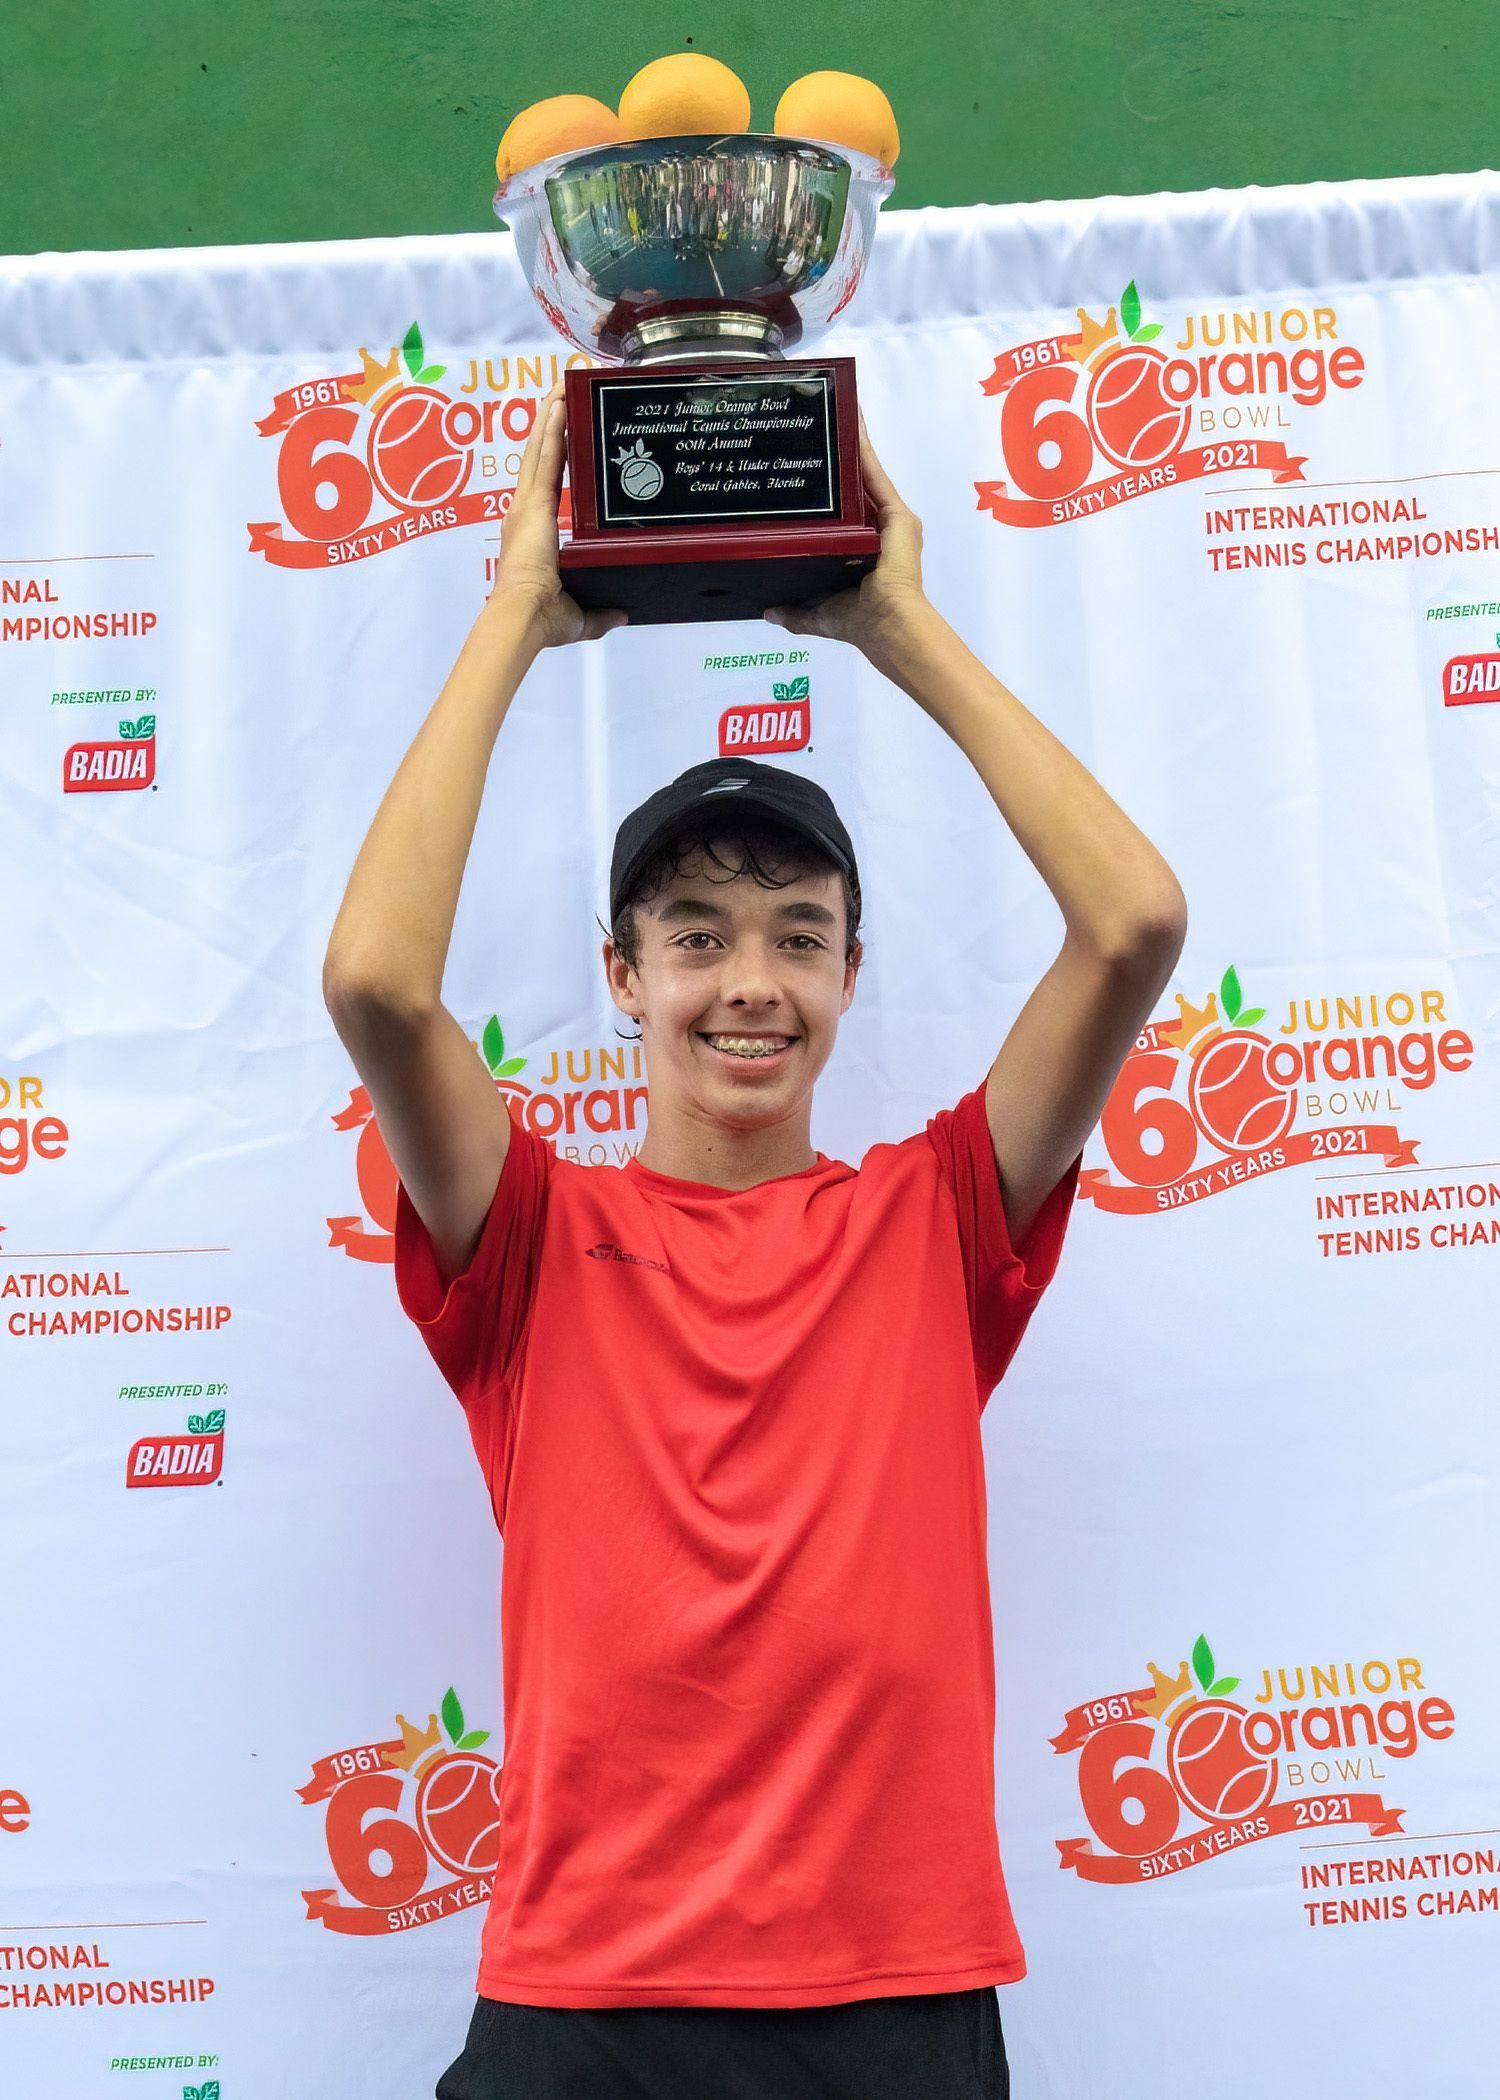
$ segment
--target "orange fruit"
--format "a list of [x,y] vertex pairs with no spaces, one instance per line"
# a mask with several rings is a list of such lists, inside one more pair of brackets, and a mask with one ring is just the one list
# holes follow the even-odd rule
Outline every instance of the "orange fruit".
[[751,104],[745,85],[729,67],[703,53],[678,53],[656,59],[640,69],[628,83],[619,101],[618,114],[624,139],[638,139],[687,134],[742,132],[749,127]]
[[589,96],[570,94],[543,99],[519,111],[504,132],[496,153],[496,173],[502,183],[515,173],[554,155],[618,142],[622,135],[618,117],[605,103]]
[[870,155],[887,168],[893,168],[901,149],[894,111],[884,92],[871,80],[841,71],[818,71],[800,77],[783,92],[774,114],[773,129],[776,134],[830,141]]

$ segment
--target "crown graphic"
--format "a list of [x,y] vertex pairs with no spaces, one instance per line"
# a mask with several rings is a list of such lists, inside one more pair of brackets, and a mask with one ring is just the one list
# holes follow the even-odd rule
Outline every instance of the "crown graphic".
[[1152,1698],[1139,1701],[1138,1711],[1166,1724],[1175,1719],[1178,1711],[1196,1702],[1197,1696],[1193,1689],[1189,1663],[1183,1658],[1176,1676],[1168,1676],[1153,1662],[1147,1662],[1154,1689]]
[[415,1773],[425,1761],[429,1753],[438,1749],[442,1740],[436,1713],[430,1713],[427,1728],[419,1731],[399,1712],[395,1718],[402,1735],[403,1749],[388,1753],[387,1762],[391,1766]]
[[1091,371],[1124,346],[1119,333],[1115,307],[1109,307],[1106,322],[1098,322],[1081,306],[1076,311],[1079,320],[1082,338],[1079,344],[1065,344],[1066,354]]
[[1222,1031],[1216,992],[1210,991],[1205,1006],[1197,1007],[1180,992],[1174,995],[1179,1009],[1178,1021],[1160,1024],[1158,1033],[1163,1041],[1171,1041],[1178,1050],[1185,1050],[1195,1060]]
[[359,402],[373,410],[388,387],[405,384],[400,377],[400,349],[394,346],[387,361],[382,362],[372,357],[368,350],[361,345],[360,352],[364,375],[362,381],[347,388],[348,398]]

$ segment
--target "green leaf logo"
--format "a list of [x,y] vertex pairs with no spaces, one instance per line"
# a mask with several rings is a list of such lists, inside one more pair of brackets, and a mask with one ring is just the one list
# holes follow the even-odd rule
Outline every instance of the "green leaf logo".
[[216,1409],[205,1415],[189,1415],[187,1425],[189,1434],[206,1435],[215,1435],[223,1429],[225,1421],[225,1409]]
[[206,1418],[208,1433],[216,1433],[224,1428],[226,1416],[224,1409],[217,1409],[209,1412]]
[[788,694],[789,699],[795,701],[809,696],[810,684],[808,677],[802,676],[791,682]]
[[418,383],[431,383],[443,376],[446,371],[446,365],[427,365],[415,375]]
[[773,698],[778,701],[786,701],[791,697],[790,688],[786,683],[773,682]]
[[486,1730],[467,1732],[458,1741],[456,1747],[461,1750],[468,1750],[476,1748],[489,1738],[490,1731]]
[[1215,1673],[1212,1651],[1205,1636],[1200,1636],[1194,1646],[1192,1653],[1192,1665],[1201,1689],[1206,1692],[1214,1679]]
[[418,377],[425,360],[421,330],[419,324],[414,320],[403,341],[401,355],[409,376],[414,380]]
[[491,1014],[482,1031],[481,1043],[482,1053],[492,1077],[496,1078],[513,1076],[523,1070],[528,1060],[524,1057],[506,1058],[504,1033],[497,1014]]
[[1133,279],[1120,296],[1120,318],[1127,340],[1136,343],[1151,341],[1162,332],[1162,324],[1151,324],[1145,327],[1141,327],[1141,308],[1137,287]]
[[205,1434],[205,1424],[203,1416],[190,1414],[187,1424],[189,1434]]
[[462,1707],[454,1689],[450,1687],[444,1694],[441,1709],[443,1723],[451,1739],[457,1745],[464,1733],[464,1720]]
[[1235,1689],[1241,1681],[1238,1677],[1216,1677],[1213,1654],[1205,1636],[1200,1636],[1192,1651],[1193,1669],[1202,1692],[1208,1697],[1223,1697]]
[[1225,973],[1220,986],[1220,1000],[1226,1018],[1232,1027],[1249,1028],[1265,1017],[1265,1009],[1244,1010],[1242,1003],[1242,991],[1236,970],[1231,966]]

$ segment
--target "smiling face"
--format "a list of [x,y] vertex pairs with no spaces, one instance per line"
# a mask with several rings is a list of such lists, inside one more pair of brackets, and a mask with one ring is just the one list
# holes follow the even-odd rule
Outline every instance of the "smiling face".
[[851,1004],[862,948],[847,953],[845,888],[837,872],[792,873],[793,862],[762,844],[756,857],[763,872],[776,878],[777,888],[756,878],[742,843],[716,838],[706,851],[687,846],[668,882],[634,908],[638,948],[633,964],[612,939],[603,948],[613,999],[621,1011],[640,1018],[654,1120],[672,1114],[747,1131],[809,1117],[812,1086],[831,1054],[839,1020]]

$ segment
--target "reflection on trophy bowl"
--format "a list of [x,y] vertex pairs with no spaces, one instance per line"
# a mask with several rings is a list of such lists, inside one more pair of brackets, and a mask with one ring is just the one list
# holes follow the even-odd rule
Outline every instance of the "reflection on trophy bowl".
[[494,194],[494,211],[511,228],[523,268],[542,309],[558,332],[594,357],[634,364],[698,358],[776,359],[818,337],[855,293],[873,239],[876,215],[895,178],[876,159],[844,147],[771,135],[736,134],[655,138],[557,156],[517,173]]

